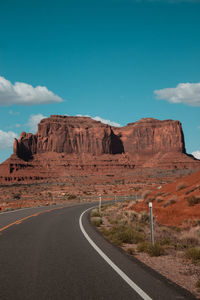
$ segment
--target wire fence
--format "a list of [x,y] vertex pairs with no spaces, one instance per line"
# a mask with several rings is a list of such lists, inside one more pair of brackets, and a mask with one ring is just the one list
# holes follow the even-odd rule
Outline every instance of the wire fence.
[[141,199],[141,195],[137,194],[133,194],[129,195],[100,195],[84,196],[86,195],[79,196],[79,202],[95,202],[99,201],[100,196],[102,202],[113,201],[117,202],[126,201],[133,201],[139,199]]

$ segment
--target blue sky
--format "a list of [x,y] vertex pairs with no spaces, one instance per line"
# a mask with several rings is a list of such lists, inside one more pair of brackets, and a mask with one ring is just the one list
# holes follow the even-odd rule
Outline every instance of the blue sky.
[[42,117],[47,117],[51,114],[87,115],[122,125],[133,122],[145,117],[180,120],[183,126],[188,154],[194,152],[200,157],[200,16],[200,1],[184,0],[145,0],[90,0],[24,1],[8,0],[1,3],[0,16],[1,33],[0,38],[0,161],[6,160],[12,152],[13,139],[23,131],[34,132],[36,125]]

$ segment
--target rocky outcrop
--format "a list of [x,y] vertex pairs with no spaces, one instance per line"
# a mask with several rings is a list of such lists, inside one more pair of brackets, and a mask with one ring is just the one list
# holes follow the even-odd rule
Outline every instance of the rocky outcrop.
[[73,153],[77,154],[88,153],[95,155],[108,154],[120,154],[124,152],[123,144],[118,135],[116,135],[111,127],[86,117],[76,117],[58,116],[54,115],[49,118],[42,120],[38,126],[38,131],[35,135],[23,132],[18,141],[16,139],[14,146],[14,153],[24,160],[31,159],[33,155],[46,152],[51,152],[71,154]]
[[26,178],[28,176],[34,178],[46,178],[56,176],[64,176],[78,172],[101,172],[106,173],[111,171],[115,173],[131,170],[138,167],[143,168],[178,169],[188,168],[189,169],[200,168],[200,161],[186,154],[184,137],[180,121],[166,120],[162,121],[148,118],[142,119],[137,122],[129,124],[123,127],[113,127],[94,120],[88,117],[73,117],[52,115],[51,117],[41,120],[38,126],[38,130],[36,134],[22,132],[19,139],[14,141],[14,153],[7,161],[0,165],[0,173],[3,179],[6,175],[8,180],[12,180],[12,178]]
[[115,133],[121,136],[121,139],[126,153],[130,153],[134,154],[138,153],[141,155],[153,155],[160,152],[179,152],[184,153],[186,152],[185,147],[184,137],[181,124],[179,121],[166,120],[162,121],[149,118],[145,118],[135,123],[131,123],[124,127],[116,129]]
[[19,157],[25,160],[29,160],[36,154],[47,152],[51,152],[71,154],[73,153],[77,154],[88,153],[95,155],[129,153],[135,155],[152,155],[161,152],[178,152],[185,153],[185,146],[181,123],[178,121],[166,120],[168,121],[161,121],[153,119],[143,119],[135,123],[131,123],[124,127],[118,128],[103,124],[88,117],[76,117],[58,116],[54,115],[49,118],[42,120],[38,126],[38,131],[35,135],[23,132],[18,141],[16,140],[14,144],[14,153]]

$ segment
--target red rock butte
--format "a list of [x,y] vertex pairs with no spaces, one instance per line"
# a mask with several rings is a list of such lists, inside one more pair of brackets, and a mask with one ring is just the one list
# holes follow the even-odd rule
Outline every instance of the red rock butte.
[[120,172],[125,169],[130,170],[137,167],[142,168],[181,169],[185,168],[192,169],[200,169],[200,161],[191,156],[186,153],[184,137],[180,121],[166,120],[162,121],[150,118],[146,118],[134,123],[130,123],[123,127],[116,127],[105,124],[87,117],[78,117],[51,115],[51,117],[43,119],[38,125],[38,130],[36,134],[22,132],[19,139],[14,141],[14,154],[8,159],[0,165],[0,181],[2,182],[44,179],[69,176],[71,174],[84,174],[88,172],[92,173]]

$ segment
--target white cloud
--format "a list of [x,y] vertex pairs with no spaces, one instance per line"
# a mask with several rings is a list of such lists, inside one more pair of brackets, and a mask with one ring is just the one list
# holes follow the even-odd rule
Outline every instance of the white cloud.
[[[62,98],[59,97],[49,90],[44,86],[38,86],[34,87],[31,85],[26,83],[20,82],[16,82],[13,84],[8,80],[1,76],[0,77],[0,105],[9,105],[7,106],[14,104],[23,105],[27,105],[46,104],[58,102],[62,102]],[[10,111],[10,115],[14,112]]]
[[92,117],[88,115],[82,115],[78,114],[77,116],[88,117],[92,118],[94,120],[99,121],[105,124],[107,124],[111,126],[118,127],[120,127],[123,126],[118,123],[108,120],[102,118],[98,116]]
[[93,119],[97,121],[99,121],[105,124],[107,124],[111,126],[120,127],[122,126],[118,123],[108,120],[102,118],[97,116],[96,116],[91,119]]
[[0,130],[0,148],[1,150],[9,148],[13,146],[14,140],[16,138],[18,138],[18,136],[15,132],[9,131],[7,132]]
[[180,83],[174,88],[166,88],[158,90],[153,91],[157,96],[158,99],[161,99],[166,100],[172,103],[183,103],[187,105],[194,106],[200,106],[200,83]]
[[28,126],[30,131],[33,133],[35,133],[37,130],[37,126],[40,121],[45,118],[47,117],[41,114],[37,114],[35,115],[31,115],[28,121],[27,126]]
[[17,112],[12,111],[14,110],[9,110],[8,114],[9,113],[11,115],[19,115],[21,113]]
[[21,126],[21,124],[17,123],[16,124],[12,124],[12,125],[6,127],[6,128],[11,129],[16,128],[20,128]]
[[192,152],[192,155],[196,158],[200,160],[200,151],[197,150],[197,151]]

